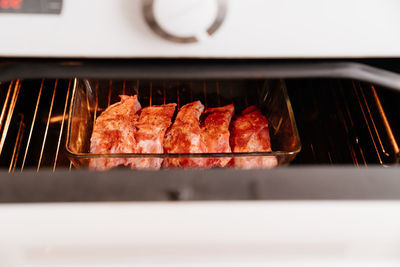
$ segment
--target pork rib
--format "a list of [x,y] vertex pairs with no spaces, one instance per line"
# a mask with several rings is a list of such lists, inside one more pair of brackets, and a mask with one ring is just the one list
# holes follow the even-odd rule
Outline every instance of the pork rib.
[[[90,142],[90,152],[102,154],[109,153],[136,153],[136,143],[134,135],[136,129],[134,125],[138,117],[136,113],[142,108],[136,96],[132,96],[120,95],[121,101],[110,106],[96,119]],[[122,158],[106,158],[102,159],[91,159],[88,166],[92,169],[101,170],[106,170],[121,165],[128,165],[127,159]]]
[[[232,117],[234,113],[234,105],[230,104],[222,107],[212,108],[207,108],[202,115],[202,119],[201,128],[203,132],[202,135],[203,142],[205,145],[208,153],[230,153],[231,151],[229,140],[230,136],[229,127]],[[230,157],[222,158],[213,158],[209,159],[207,163],[208,167],[222,167],[226,166],[231,159]]]
[[[180,109],[173,124],[166,134],[164,141],[164,149],[166,153],[204,153],[207,151],[201,137],[202,133],[200,126],[200,116],[204,109],[204,107],[199,100],[185,105]],[[163,167],[174,167],[199,168],[206,167],[207,159],[203,158],[166,158],[163,163]]]
[[[163,145],[165,132],[171,124],[171,120],[174,113],[176,105],[174,102],[170,104],[155,106],[144,107],[139,113],[139,119],[135,125],[137,129],[135,133],[135,139],[137,143],[137,153],[164,153]],[[128,160],[132,169],[160,169],[163,159],[161,158],[133,158]]]
[[[259,109],[255,106],[250,106],[243,111],[232,123],[231,128],[230,144],[233,152],[270,152],[271,150],[270,139],[268,127],[268,120],[264,117]],[[277,165],[277,159],[273,156],[255,156],[253,157],[235,157],[232,161],[232,166],[236,168],[248,169],[257,168],[271,168]]]

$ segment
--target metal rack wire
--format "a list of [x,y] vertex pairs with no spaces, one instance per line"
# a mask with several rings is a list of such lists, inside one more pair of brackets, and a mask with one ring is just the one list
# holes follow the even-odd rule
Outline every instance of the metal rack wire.
[[[35,168],[38,172],[42,167],[51,168],[55,171],[58,168],[65,168],[71,166],[69,161],[63,154],[61,149],[64,138],[72,82],[70,81],[47,80],[35,81],[26,81],[18,80],[0,84],[0,95],[6,95],[2,100],[2,112],[0,116],[1,127],[0,152],[0,158],[1,166],[8,167],[8,171],[11,172],[18,170],[22,171],[27,168]],[[63,101],[63,105],[59,104]]]
[[[209,81],[191,81],[187,80],[183,81],[177,81],[165,80],[161,81],[157,80],[125,80],[121,81],[115,80],[104,80],[98,81],[92,86],[97,90],[107,90],[107,102],[98,103],[98,112],[100,113],[111,104],[119,100],[118,91],[130,95],[137,94],[142,105],[143,106],[159,105],[173,102],[177,104],[178,109],[185,104],[196,100],[200,100],[206,108],[219,106],[233,103],[235,105],[243,108],[249,105],[258,103],[258,99],[247,100],[252,96],[257,94],[250,89],[243,99],[242,95],[235,97],[233,92],[236,90],[244,90],[245,83],[242,81],[221,81],[217,80]],[[226,92],[228,89],[231,94],[228,98],[222,94],[222,91]],[[262,85],[262,81],[257,81],[257,83]]]
[[294,163],[304,164],[308,163],[337,164],[346,164],[351,163],[357,167],[372,164],[386,165],[398,162],[399,148],[377,93],[376,88],[372,85],[355,81],[337,80],[322,80],[302,81],[297,80],[288,82],[294,108],[303,145],[302,151]]

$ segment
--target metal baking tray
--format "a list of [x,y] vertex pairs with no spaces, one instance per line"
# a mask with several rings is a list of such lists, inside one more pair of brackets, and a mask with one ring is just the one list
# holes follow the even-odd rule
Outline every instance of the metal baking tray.
[[[65,148],[68,156],[76,167],[88,167],[90,159],[113,158],[184,158],[249,157],[276,157],[278,165],[285,165],[291,162],[301,149],[301,144],[293,112],[284,81],[277,79],[270,80],[260,79],[212,80],[100,80],[74,79],[73,93],[69,113],[68,128]],[[90,139],[96,118],[110,105],[118,101],[121,94],[132,95],[137,94],[142,107],[167,103],[177,103],[177,109],[190,102],[200,100],[206,108],[221,106],[234,103],[236,114],[251,105],[257,105],[269,121],[269,127],[272,152],[228,153],[156,154],[114,153],[104,154],[90,153]]]

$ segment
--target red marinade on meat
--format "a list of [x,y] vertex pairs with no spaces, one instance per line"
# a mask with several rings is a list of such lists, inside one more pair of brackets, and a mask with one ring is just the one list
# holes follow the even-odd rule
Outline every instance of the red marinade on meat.
[[[233,152],[270,152],[271,148],[268,124],[268,120],[262,114],[260,110],[255,106],[250,106],[241,112],[241,114],[234,119],[231,125],[231,129],[230,144]],[[236,157],[232,159],[232,166],[236,168],[248,169],[257,168],[271,168],[277,166],[277,159],[273,156],[254,156],[252,157]]]
[[[202,133],[202,139],[204,143],[208,153],[230,153],[231,151],[229,140],[230,136],[229,127],[232,117],[234,113],[234,105],[230,104],[222,107],[212,108],[206,109],[202,116],[202,121],[201,125]],[[223,157],[219,158],[210,158],[207,163],[207,167],[222,167],[226,166],[231,159],[231,157]]]
[[[180,109],[176,117],[175,121],[167,132],[164,141],[164,149],[166,153],[206,153],[207,151],[201,137],[202,133],[200,126],[200,117],[204,109],[204,107],[199,100],[185,105]],[[207,158],[187,158],[166,158],[163,163],[163,167],[205,168],[207,164]]]
[[[136,129],[134,124],[138,117],[136,113],[142,108],[136,96],[132,96],[120,95],[121,101],[110,106],[96,119],[91,138],[90,148],[90,152],[99,154],[114,153],[136,153],[136,141],[134,135]],[[123,158],[103,158],[99,159],[91,159],[88,166],[92,169],[101,170],[106,170],[121,165],[128,165],[129,163],[127,159]]]
[[[141,109],[137,96],[131,96],[121,95],[121,101],[110,106],[98,117],[95,123],[91,139],[90,152],[99,154],[118,153],[137,153],[141,154],[152,153],[211,153],[250,152],[271,152],[270,139],[267,120],[256,106],[248,107],[231,121],[234,111],[234,105],[206,109],[203,114],[204,107],[199,100],[183,106],[179,111],[174,122],[171,127],[171,121],[176,107],[175,103],[156,106],[151,106]],[[162,167],[205,168],[230,166],[247,169],[256,168],[270,168],[277,165],[277,159],[272,156],[205,158],[199,157],[175,158],[159,158],[155,157],[143,158],[109,158],[91,159],[89,165],[90,169],[105,170],[122,165],[128,166],[133,169],[158,169]]]
[[[163,145],[165,132],[171,124],[172,117],[175,111],[176,103],[171,103],[171,104],[148,106],[139,111],[139,119],[135,125],[137,129],[135,133],[135,138],[137,145],[136,153],[146,154],[147,153],[164,153]],[[130,167],[136,169],[159,169],[163,161],[163,158],[134,158],[130,159]]]

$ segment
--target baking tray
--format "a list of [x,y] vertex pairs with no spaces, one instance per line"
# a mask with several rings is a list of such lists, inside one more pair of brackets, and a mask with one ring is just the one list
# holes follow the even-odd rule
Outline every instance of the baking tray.
[[[88,167],[90,159],[119,158],[181,158],[258,157],[276,157],[278,165],[285,165],[291,162],[301,149],[301,144],[293,112],[284,81],[276,79],[272,80],[256,79],[245,80],[240,79],[234,80],[101,80],[79,79],[75,78],[74,83],[72,97],[69,113],[68,128],[65,149],[67,155],[76,167]],[[121,94],[132,95],[137,94],[142,107],[167,103],[177,103],[177,108],[193,101],[200,100],[207,108],[221,106],[234,103],[236,113],[251,105],[257,105],[269,122],[269,127],[272,152],[230,153],[154,154],[119,153],[99,154],[90,153],[90,139],[96,118],[110,105],[118,101]]]

